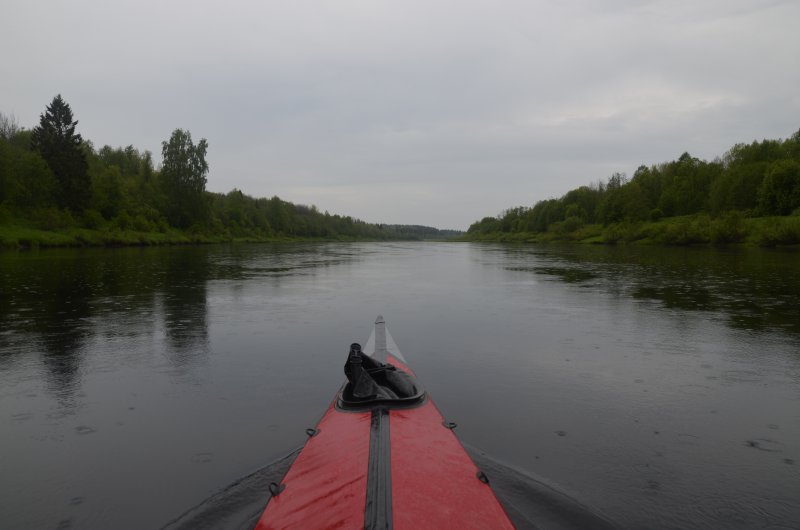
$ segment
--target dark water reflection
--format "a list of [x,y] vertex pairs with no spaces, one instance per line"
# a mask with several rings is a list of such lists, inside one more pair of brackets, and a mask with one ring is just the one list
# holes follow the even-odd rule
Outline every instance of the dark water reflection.
[[800,329],[800,253],[743,250],[422,244],[335,244],[50,251],[0,254],[0,528],[154,528],[163,524],[228,483],[246,475],[296,446],[327,404],[341,379],[342,353],[351,341],[365,339],[375,314],[384,313],[395,338],[444,412],[458,422],[462,437],[499,460],[533,474],[628,528],[793,528],[800,517]]
[[748,249],[589,247],[549,246],[530,249],[510,248],[504,251],[513,259],[523,259],[528,255],[547,260],[549,265],[526,268],[509,266],[509,270],[527,270],[568,283],[584,284],[588,287],[602,288],[619,296],[659,302],[663,307],[680,311],[719,311],[731,326],[750,331],[778,330],[796,334],[800,333],[800,253],[796,250],[769,251]]

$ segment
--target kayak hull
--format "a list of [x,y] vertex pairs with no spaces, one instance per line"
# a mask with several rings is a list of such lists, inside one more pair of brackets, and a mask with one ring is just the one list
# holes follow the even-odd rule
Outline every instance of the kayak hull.
[[[273,530],[289,528],[394,528],[400,530],[426,528],[488,528],[501,529],[514,527],[483,473],[476,466],[438,409],[428,395],[415,406],[394,407],[379,403],[366,410],[344,410],[333,400],[280,484],[272,484],[271,497],[256,526],[257,530]],[[383,356],[383,362],[414,375],[396,352],[385,351],[386,331],[380,316],[376,324],[376,356]]]

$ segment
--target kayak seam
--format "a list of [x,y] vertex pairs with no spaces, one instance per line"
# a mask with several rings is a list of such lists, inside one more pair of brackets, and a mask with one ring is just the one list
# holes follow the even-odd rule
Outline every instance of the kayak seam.
[[391,473],[390,422],[389,410],[383,407],[373,408],[371,415],[370,442],[364,524],[365,530],[392,530],[392,496]]

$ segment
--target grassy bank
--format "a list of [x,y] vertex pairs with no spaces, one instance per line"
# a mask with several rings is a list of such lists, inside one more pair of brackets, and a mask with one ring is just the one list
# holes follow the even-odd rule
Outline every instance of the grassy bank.
[[174,230],[163,232],[145,232],[130,230],[99,230],[84,228],[69,228],[54,230],[49,230],[18,224],[2,224],[0,228],[0,248],[5,249],[60,247],[105,246],[140,246],[218,242],[226,239],[200,235],[193,235]]
[[528,232],[497,232],[486,234],[467,234],[462,240],[474,241],[534,242],[538,243],[564,241],[591,244],[644,244],[678,246],[701,245],[743,245],[769,247],[789,245],[800,245],[800,216],[745,218],[736,212],[713,219],[704,214],[667,218],[651,222],[623,222],[605,226],[598,224],[570,225],[566,222],[556,223],[550,226],[547,232],[534,233]]
[[354,238],[337,237],[332,239],[303,237],[242,235],[193,233],[172,229],[162,232],[124,230],[111,228],[103,229],[92,229],[75,227],[47,230],[18,222],[9,224],[0,224],[0,250],[10,250],[36,248],[65,247],[140,246],[199,244],[207,244],[229,242],[265,242],[320,241],[354,241]]

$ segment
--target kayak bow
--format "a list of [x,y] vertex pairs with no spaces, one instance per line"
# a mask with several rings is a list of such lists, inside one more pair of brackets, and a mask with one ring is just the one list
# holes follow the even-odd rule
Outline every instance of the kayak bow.
[[352,344],[345,370],[348,378],[315,428],[308,430],[309,438],[281,482],[270,485],[271,496],[256,526],[257,530],[296,528],[310,529],[319,528],[411,529],[428,528],[513,528],[511,521],[495,495],[485,474],[479,470],[454,433],[455,424],[447,422],[415,377],[386,329],[384,318],[378,316],[372,334],[362,350],[358,344]]

